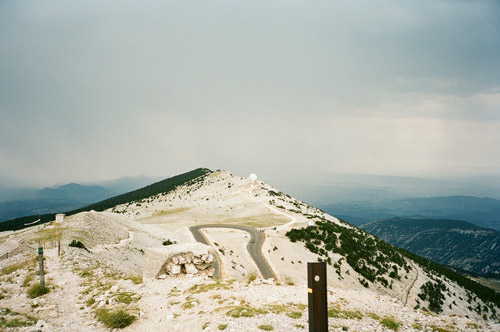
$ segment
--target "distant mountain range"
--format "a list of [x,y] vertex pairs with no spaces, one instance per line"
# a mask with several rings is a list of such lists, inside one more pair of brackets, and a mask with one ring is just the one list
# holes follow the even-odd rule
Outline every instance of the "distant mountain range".
[[500,232],[479,227],[464,221],[437,219],[422,219],[393,218],[385,220],[381,220],[361,225],[363,229],[395,246],[402,248],[427,258],[435,262],[477,274],[490,275],[500,277]]
[[[15,230],[26,228],[26,223],[32,222],[40,217],[40,223],[45,223],[54,220],[55,214],[62,212],[68,215],[72,215],[80,212],[93,210],[102,211],[120,204],[127,203],[139,200],[158,194],[170,192],[178,186],[182,184],[189,183],[197,178],[204,176],[210,172],[208,169],[200,168],[192,171],[163,180],[154,183],[135,190],[105,199],[101,200],[96,203],[80,205],[78,208],[70,209],[64,209],[62,208],[57,211],[52,211],[44,214],[40,213],[33,215],[29,215],[25,214],[21,216],[8,220],[0,222],[0,231]],[[49,190],[48,192],[56,196],[58,195]],[[91,187],[91,191],[95,192],[95,188]],[[80,189],[90,187],[81,186]]]
[[47,187],[39,190],[25,190],[25,195],[26,199],[19,199],[0,202],[0,222],[14,218],[32,215],[42,215],[52,213],[58,213],[73,210],[127,192],[143,187],[155,181],[153,179],[143,176],[137,177],[123,177],[115,180],[105,181],[98,184],[93,184],[83,185],[75,183],[66,184],[52,188]]
[[445,219],[466,220],[478,226],[483,227],[500,230],[500,200],[489,198],[484,198],[469,196],[437,196],[439,197],[417,198],[412,198],[396,200],[376,201],[359,201],[343,203],[335,203],[320,207],[328,213],[334,215],[346,220],[355,225],[359,225],[376,220],[397,217],[429,219]]

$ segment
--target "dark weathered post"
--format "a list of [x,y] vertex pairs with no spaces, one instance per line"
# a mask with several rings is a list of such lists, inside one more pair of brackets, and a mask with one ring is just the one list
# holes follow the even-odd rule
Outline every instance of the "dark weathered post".
[[58,240],[58,256],[60,256],[61,248],[61,242],[59,238]]
[[328,332],[328,317],[327,294],[327,285],[326,262],[318,262],[310,263],[307,264],[308,272],[308,301],[309,323],[309,332]]
[[39,242],[38,252],[39,258],[39,263],[40,285],[41,287],[45,287],[44,272],[43,253],[43,248]]

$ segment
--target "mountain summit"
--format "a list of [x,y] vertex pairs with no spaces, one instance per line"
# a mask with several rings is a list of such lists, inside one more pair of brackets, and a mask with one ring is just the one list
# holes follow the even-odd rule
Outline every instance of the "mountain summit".
[[[455,272],[398,248],[393,247],[364,231],[294,198],[263,182],[237,176],[223,170],[197,169],[129,193],[112,198],[71,213],[61,225],[51,222],[15,232],[10,238],[32,243],[40,240],[49,244],[46,253],[50,292],[35,304],[24,296],[24,287],[34,286],[33,252],[28,250],[3,262],[2,267],[17,266],[16,272],[2,277],[2,289],[7,289],[5,298],[0,300],[0,307],[8,307],[28,321],[27,306],[37,304],[37,311],[54,330],[68,328],[77,331],[105,331],[105,326],[116,327],[108,317],[121,316],[128,331],[232,330],[237,331],[274,330],[279,331],[302,331],[307,324],[306,262],[324,261],[328,267],[329,307],[330,326],[358,330],[446,330],[450,325],[464,331],[473,328],[484,331],[498,331],[499,295]],[[58,258],[56,248],[51,249],[50,244],[60,238],[64,254]],[[69,313],[67,308],[76,306],[76,312]]]

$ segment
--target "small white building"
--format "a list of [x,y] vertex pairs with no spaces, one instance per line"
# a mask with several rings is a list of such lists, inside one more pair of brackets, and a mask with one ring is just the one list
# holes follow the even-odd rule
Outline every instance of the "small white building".
[[62,223],[64,220],[65,214],[56,214],[56,217],[55,222],[58,223]]
[[307,222],[308,226],[315,226],[315,222],[310,220]]

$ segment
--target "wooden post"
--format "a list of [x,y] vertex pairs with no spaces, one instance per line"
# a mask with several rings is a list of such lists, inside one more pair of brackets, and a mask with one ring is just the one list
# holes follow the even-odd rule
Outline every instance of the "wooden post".
[[43,252],[43,247],[39,244],[38,250],[39,260],[39,269],[40,281],[40,285],[41,287],[45,287],[44,271]]
[[307,264],[308,272],[308,302],[309,324],[309,332],[328,332],[328,313],[327,290],[327,283],[326,262],[316,262],[310,263]]
[[60,256],[61,242],[59,238],[58,241],[58,256]]

